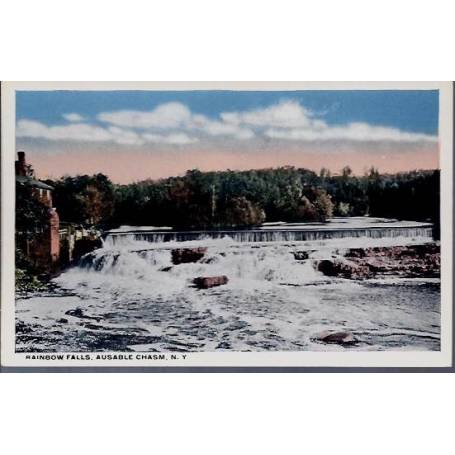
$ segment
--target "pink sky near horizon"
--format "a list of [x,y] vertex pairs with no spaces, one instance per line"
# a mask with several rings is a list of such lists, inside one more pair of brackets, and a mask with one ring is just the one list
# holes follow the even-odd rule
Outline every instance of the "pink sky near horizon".
[[286,152],[268,152],[264,153],[247,151],[243,153],[226,151],[209,152],[205,151],[194,151],[156,152],[138,151],[103,153],[84,151],[73,153],[57,153],[49,154],[38,152],[26,151],[28,162],[32,164],[39,179],[56,178],[66,175],[105,173],[113,182],[122,184],[148,179],[157,179],[184,174],[189,169],[198,169],[202,171],[258,169],[285,166],[303,167],[318,172],[323,167],[330,169],[335,174],[348,164],[356,174],[362,174],[373,165],[383,173],[392,173],[420,169],[439,169],[439,152],[432,148],[409,151],[364,153],[356,151],[338,153],[332,150],[304,153],[296,151]]

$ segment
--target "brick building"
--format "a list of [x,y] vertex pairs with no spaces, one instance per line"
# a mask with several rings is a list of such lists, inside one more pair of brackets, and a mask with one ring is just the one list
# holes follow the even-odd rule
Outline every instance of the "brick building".
[[24,240],[24,252],[35,264],[46,269],[51,269],[57,264],[60,254],[59,217],[56,209],[52,207],[52,193],[53,187],[42,182],[36,179],[35,174],[30,164],[26,163],[25,152],[19,150],[18,155],[18,159],[15,163],[16,179],[16,183],[22,185],[27,186],[31,188],[32,197],[36,198],[46,206],[48,207],[48,223],[35,233],[33,240]]

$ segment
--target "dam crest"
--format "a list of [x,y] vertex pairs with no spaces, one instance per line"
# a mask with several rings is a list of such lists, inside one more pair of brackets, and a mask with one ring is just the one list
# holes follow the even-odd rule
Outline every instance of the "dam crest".
[[211,230],[177,231],[170,228],[165,228],[145,226],[138,227],[134,226],[122,226],[121,228],[108,231],[105,237],[105,244],[113,246],[128,241],[138,241],[155,243],[197,241],[209,239],[217,239],[230,238],[236,242],[245,243],[268,242],[289,242],[312,241],[348,238],[371,238],[375,239],[403,237],[410,238],[427,238],[431,240],[433,236],[433,227],[432,223],[409,221],[400,221],[391,219],[362,217],[351,217],[349,218],[333,218],[325,223],[265,223],[260,226],[252,228]]

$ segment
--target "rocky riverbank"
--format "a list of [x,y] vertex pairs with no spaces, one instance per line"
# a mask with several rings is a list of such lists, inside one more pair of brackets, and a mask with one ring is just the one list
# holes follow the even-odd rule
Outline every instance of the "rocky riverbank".
[[348,279],[359,280],[392,276],[402,278],[436,278],[440,276],[440,245],[436,243],[425,243],[427,244],[400,246],[364,248],[356,248],[348,249],[343,256],[318,261],[314,263],[316,269],[328,276]]

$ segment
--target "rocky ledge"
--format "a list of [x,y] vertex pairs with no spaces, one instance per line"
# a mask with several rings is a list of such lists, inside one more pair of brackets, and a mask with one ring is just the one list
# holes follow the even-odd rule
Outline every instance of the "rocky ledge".
[[391,276],[406,278],[432,278],[440,276],[440,246],[436,243],[426,243],[428,244],[401,246],[350,249],[341,257],[317,261],[314,266],[325,275],[330,276],[358,280]]
[[176,265],[184,263],[189,263],[196,262],[203,258],[207,251],[208,248],[200,247],[198,248],[187,248],[175,249],[171,251],[172,259],[172,264]]

